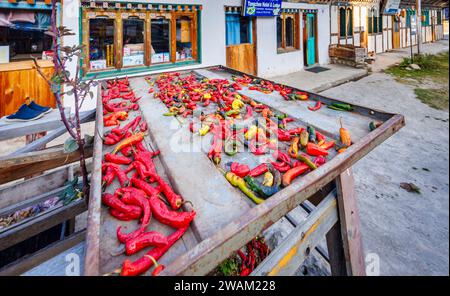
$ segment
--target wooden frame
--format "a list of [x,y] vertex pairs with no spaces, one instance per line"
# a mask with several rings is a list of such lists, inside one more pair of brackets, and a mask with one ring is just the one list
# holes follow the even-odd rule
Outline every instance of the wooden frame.
[[[278,16],[276,21],[278,22],[278,18],[280,18],[282,22],[282,39],[281,37],[282,41],[281,47],[278,47],[277,50],[278,53],[283,53],[298,50],[300,50],[300,12],[292,13],[283,12]],[[287,36],[286,35],[286,20],[288,19],[292,19],[293,21],[293,46],[287,46],[286,43]]]
[[[35,127],[30,129],[28,123],[17,123],[12,129],[9,125],[0,127],[9,131],[4,134],[5,139],[19,137],[31,133],[55,129],[46,136],[35,141],[7,156],[0,157],[0,184],[2,184],[38,173],[64,166],[64,167],[43,174],[36,177],[4,186],[0,190],[0,216],[6,216],[49,199],[56,196],[67,188],[66,180],[73,180],[74,175],[80,172],[78,164],[65,166],[79,160],[79,152],[66,153],[61,146],[56,146],[46,149],[35,151],[43,147],[54,138],[63,134],[62,121],[53,119],[49,114],[49,118],[43,119]],[[31,254],[16,260],[0,269],[0,275],[19,275],[28,270],[82,241],[84,237],[84,231],[71,235],[74,231],[74,218],[87,210],[87,200],[79,199],[67,205],[62,204],[31,217],[25,219],[0,230],[0,251],[8,249],[22,242],[32,238],[62,223],[65,235],[69,235]],[[81,114],[82,123],[93,120],[93,111],[88,111]],[[92,157],[92,147],[86,147],[86,158]],[[87,168],[91,167],[88,161]]]
[[[149,67],[153,65],[159,65],[163,63],[152,63],[151,58],[151,20],[156,17],[163,16],[170,21],[170,63],[174,64],[189,61],[199,61],[199,50],[198,46],[199,42],[198,29],[198,10],[188,11],[181,11],[181,7],[177,7],[178,11],[160,11],[152,10],[148,11],[143,7],[140,9],[135,9],[131,10],[123,9],[116,10],[110,9],[105,10],[100,8],[86,8],[82,10],[82,19],[81,23],[82,39],[82,43],[87,45],[85,51],[85,56],[82,63],[82,69],[84,74],[93,73],[97,73],[112,70],[129,69],[143,67]],[[90,68],[89,49],[89,38],[90,36],[89,21],[100,17],[107,17],[114,20],[114,29],[115,33],[114,40],[114,67],[108,67],[104,69],[93,70]],[[131,16],[135,16],[144,21],[144,29],[145,33],[144,40],[144,65],[123,66],[123,20]],[[191,21],[190,26],[190,34],[192,50],[192,58],[176,60],[176,20],[182,17],[189,17]]]
[[[254,206],[210,236],[194,245],[186,252],[167,265],[162,275],[205,275],[235,251],[240,248],[262,231],[277,221],[304,201],[317,195],[314,202],[319,205],[310,215],[317,218],[298,225],[299,229],[293,234],[290,243],[286,243],[284,250],[289,250],[306,236],[309,243],[302,244],[302,251],[297,253],[300,256],[289,256],[293,253],[282,252],[277,255],[279,259],[264,263],[274,267],[269,269],[268,273],[283,274],[280,263],[297,262],[311,251],[317,241],[317,237],[326,235],[330,246],[329,253],[333,274],[364,275],[364,265],[358,214],[352,174],[350,168],[357,161],[400,129],[404,124],[404,117],[396,114],[390,114],[356,105],[353,105],[357,114],[385,122],[380,127],[364,136],[347,149],[346,153],[338,155],[332,159],[320,170],[314,171],[297,180],[258,206]],[[100,181],[94,181],[92,194],[95,204],[90,205],[85,275],[100,275],[99,253],[101,237],[100,228],[101,218],[100,191]],[[197,75],[212,79],[214,76],[205,76],[209,69],[216,69],[226,71],[228,75],[244,75],[244,73],[221,66],[191,70]],[[94,159],[94,168],[95,180],[100,180],[101,159],[103,151],[96,149]],[[327,104],[340,101],[310,93],[309,94]],[[307,230],[312,228],[321,230],[309,237]],[[336,195],[328,198],[331,188],[336,188]],[[96,135],[96,142],[101,147],[101,139]],[[320,219],[325,215],[331,215],[329,219]],[[101,114],[101,103],[96,114]],[[293,268],[289,267],[286,273],[291,273]],[[256,76],[245,74],[252,78],[257,78]],[[340,217],[337,222],[335,217]]]

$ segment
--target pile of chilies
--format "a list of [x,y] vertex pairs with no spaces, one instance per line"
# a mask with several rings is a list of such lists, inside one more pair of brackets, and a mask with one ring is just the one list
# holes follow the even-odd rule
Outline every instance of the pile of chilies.
[[[288,128],[288,123],[295,121],[284,114],[279,114],[273,111],[267,106],[238,93],[245,85],[251,90],[258,90],[265,93],[277,91],[283,96],[298,95],[302,101],[307,94],[296,92],[286,86],[274,85],[267,81],[253,79],[247,76],[241,77],[233,77],[233,82],[223,79],[200,79],[193,75],[182,76],[179,72],[159,75],[155,81],[147,78],[150,84],[156,83],[158,90],[154,96],[162,101],[170,111],[164,116],[178,116],[187,117],[192,114],[194,110],[200,107],[204,110],[213,110],[208,114],[202,111],[199,120],[190,122],[189,128],[191,132],[203,136],[209,133],[213,134],[212,144],[207,156],[217,165],[221,164],[222,153],[232,156],[236,154],[240,145],[245,145],[251,153],[257,156],[270,154],[273,158],[269,162],[263,163],[252,169],[248,165],[235,162],[226,164],[227,172],[224,172],[226,179],[257,204],[279,191],[281,187],[290,185],[294,179],[303,174],[316,169],[327,161],[328,150],[334,147],[341,154],[351,143],[349,132],[341,124],[340,135],[340,141],[337,143],[316,130],[313,126]],[[283,151],[278,142],[284,142],[289,145],[287,150]],[[243,127],[239,124],[249,121],[250,125]],[[265,180],[261,181],[255,178],[263,175]],[[150,92],[155,91],[151,87]]]
[[[174,192],[170,185],[159,176],[156,170],[153,158],[159,155],[159,151],[149,151],[142,142],[148,125],[138,116],[122,127],[119,122],[128,119],[128,113],[139,109],[136,103],[139,99],[129,87],[128,79],[116,80],[107,82],[107,91],[102,93],[102,100],[105,112],[104,121],[104,126],[117,125],[104,136],[104,145],[116,145],[111,153],[105,153],[102,165],[102,187],[104,191],[116,178],[121,186],[114,191],[114,194],[106,193],[102,194],[102,203],[109,208],[109,213],[118,220],[124,221],[139,220],[141,226],[129,233],[124,233],[121,227],[117,227],[117,238],[124,247],[125,255],[132,255],[148,247],[153,247],[142,257],[133,262],[128,259],[124,261],[121,269],[116,272],[124,276],[133,276],[142,274],[155,265],[152,275],[157,275],[164,269],[164,265],[158,265],[157,261],[181,238],[196,215],[195,211],[187,212],[179,211],[183,203],[183,198]],[[177,230],[170,235],[166,236],[156,231],[147,231],[152,215],[160,222]],[[131,101],[130,105],[122,104],[123,101]],[[112,103],[117,99],[123,99],[117,103]],[[131,178],[127,175],[134,172]],[[154,182],[158,186],[151,186]]]

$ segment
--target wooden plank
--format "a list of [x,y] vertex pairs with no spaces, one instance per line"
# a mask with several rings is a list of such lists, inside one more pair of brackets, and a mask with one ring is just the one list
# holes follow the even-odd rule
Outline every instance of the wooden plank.
[[[29,134],[33,134],[52,130],[60,127],[63,125],[60,118],[60,114],[58,110],[52,110],[52,112],[46,115],[39,119],[27,122],[14,123],[6,122],[4,117],[0,119],[0,142],[7,139],[14,138],[24,136]],[[67,115],[71,112],[68,109],[66,113]]]
[[103,109],[101,92],[101,88],[99,85],[97,97],[97,102],[96,121],[95,128],[96,132],[94,138],[94,145],[93,166],[91,175],[90,194],[88,206],[88,215],[86,241],[86,252],[84,270],[83,274],[90,276],[99,275],[100,265],[100,232],[101,198],[102,191],[101,186],[101,165],[103,158],[102,152],[103,148],[103,142],[101,136],[104,133],[103,128]]
[[32,254],[26,256],[9,264],[1,269],[0,270],[0,276],[16,276],[20,275],[29,270],[50,259],[64,251],[76,245],[84,240],[86,233],[86,229],[81,231],[73,234],[60,241],[58,241]]
[[365,269],[364,256],[360,226],[359,209],[358,211],[357,200],[353,175],[351,168],[349,168],[341,174],[336,180],[338,200],[338,205],[341,228],[341,232],[344,249],[345,258],[348,276],[349,275],[365,276]]
[[17,211],[42,202],[52,197],[52,196],[56,196],[66,188],[68,186],[64,186],[44,193],[31,198],[27,198],[26,200],[19,202],[13,204],[7,207],[1,208],[0,206],[0,217],[4,217],[5,216],[13,213]]
[[[63,125],[45,136],[17,150],[10,154],[10,156],[13,156],[37,150],[42,147],[49,142],[55,139],[63,134],[67,131],[65,126]],[[92,121],[95,117],[95,109],[83,112],[80,113],[80,123],[84,123]]]
[[65,221],[82,213],[87,210],[86,204],[84,200],[78,200],[66,206],[63,206],[53,210],[50,210],[30,219],[23,222],[5,229],[0,232],[0,251],[16,244],[39,233]]
[[346,268],[345,258],[341,233],[341,225],[339,221],[337,222],[326,235],[327,247],[331,272],[332,276],[348,276]]
[[[0,160],[0,163],[4,163],[9,165],[0,169],[0,184],[6,183],[15,180],[48,170],[62,166],[79,160],[79,150],[71,153],[64,153],[62,147],[57,149],[52,149],[52,152],[40,154],[37,152],[26,153],[31,157],[16,158],[11,161],[19,163],[16,165],[10,165],[12,164],[10,160],[6,159]],[[86,158],[92,157],[93,147],[86,147],[85,150]],[[34,161],[34,163],[30,163],[30,161]],[[41,161],[38,159],[44,159]]]
[[310,254],[318,243],[322,240],[330,229],[338,220],[338,216],[336,202],[336,195],[333,193],[320,203],[318,207],[308,216],[306,221],[294,229],[289,235],[252,273],[253,276],[276,276],[292,275],[296,272],[298,268]]

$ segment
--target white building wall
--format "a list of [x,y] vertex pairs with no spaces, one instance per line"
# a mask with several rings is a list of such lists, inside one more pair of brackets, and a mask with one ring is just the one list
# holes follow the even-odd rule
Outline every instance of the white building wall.
[[[226,65],[226,30],[224,6],[242,6],[242,0],[198,0],[194,2],[190,0],[159,0],[154,3],[165,4],[194,4],[203,6],[201,13],[201,62],[194,65],[170,68],[171,71],[175,71],[217,65]],[[285,74],[301,70],[303,66],[303,50],[302,39],[303,30],[300,26],[300,37],[301,49],[290,53],[278,54],[276,46],[276,17],[256,18],[257,28],[257,47],[258,75],[265,76],[272,76]],[[323,64],[328,63],[328,47],[330,39],[329,16],[329,5],[314,5],[302,3],[283,3],[283,8],[312,9],[317,9],[318,30],[317,35],[318,41],[318,63]],[[63,4],[63,25],[73,30],[75,36],[65,37],[63,41],[65,45],[75,45],[80,43],[79,20],[80,0],[65,0]],[[96,99],[85,101],[84,110],[95,108]],[[130,75],[130,77],[152,74],[157,71],[149,71]],[[76,61],[74,60],[69,66],[71,73],[76,73]],[[65,102],[66,106],[73,106],[73,99],[66,97]],[[136,0],[127,0],[131,2],[143,3],[148,1]]]
[[[286,74],[301,70],[304,66],[303,29],[302,13],[300,16],[300,50],[284,53],[277,54],[276,33],[276,18],[257,18],[257,34],[258,38],[257,45],[258,75],[268,77]],[[318,48],[317,56],[319,64],[327,64],[329,60],[328,49],[330,37],[329,18],[329,6],[325,5],[313,5],[301,3],[283,3],[283,8],[308,9],[313,9],[317,10],[317,33],[316,35]]]

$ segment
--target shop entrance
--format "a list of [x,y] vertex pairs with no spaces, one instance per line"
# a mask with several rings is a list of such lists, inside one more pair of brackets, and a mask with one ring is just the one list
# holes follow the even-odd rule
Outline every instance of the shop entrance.
[[397,49],[400,48],[400,21],[398,17],[392,16],[393,29],[392,32],[392,45],[393,49]]
[[256,43],[256,23],[254,18],[244,17],[236,13],[230,13],[226,12],[226,51],[227,67],[250,74],[255,75],[257,74]]
[[317,40],[316,35],[316,13],[303,13],[303,37],[304,59],[304,66],[311,66],[317,62],[317,53],[316,48],[317,48],[316,44]]

